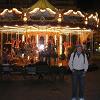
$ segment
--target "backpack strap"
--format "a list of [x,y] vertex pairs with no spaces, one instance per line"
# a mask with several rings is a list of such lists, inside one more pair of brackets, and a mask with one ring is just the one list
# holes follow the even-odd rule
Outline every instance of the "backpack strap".
[[75,51],[73,56],[73,60],[74,60],[76,53],[76,51]]
[[73,66],[73,62],[76,54],[76,52],[75,50],[73,56],[72,64]]
[[[76,50],[73,55],[73,57],[72,64],[73,62],[76,54]],[[84,64],[85,62],[85,53],[83,51],[82,54],[84,58]]]
[[85,63],[85,52],[82,52],[82,54],[84,58],[84,65]]

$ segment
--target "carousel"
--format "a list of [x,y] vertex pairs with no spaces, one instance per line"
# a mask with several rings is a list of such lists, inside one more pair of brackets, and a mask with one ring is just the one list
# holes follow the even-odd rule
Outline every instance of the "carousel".
[[[53,58],[57,65],[60,61],[58,60],[63,53],[66,57],[67,56],[69,48],[78,43],[84,44],[86,44],[89,40],[91,44],[93,41],[93,35],[97,30],[99,26],[99,21],[98,14],[97,12],[93,14],[89,14],[79,11],[70,10],[62,9],[57,9],[46,0],[39,0],[31,7],[26,9],[26,8],[19,9],[15,8],[9,9],[5,9],[0,12],[0,53],[1,63],[19,63],[23,62],[24,64],[31,63],[36,63],[36,62],[41,60],[43,61],[47,61],[48,64],[50,64],[50,59]],[[92,50],[93,49],[93,45],[91,45]]]

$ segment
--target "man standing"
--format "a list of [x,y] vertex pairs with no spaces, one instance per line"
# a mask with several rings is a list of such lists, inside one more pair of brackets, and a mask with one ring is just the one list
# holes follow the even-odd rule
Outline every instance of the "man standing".
[[88,62],[87,57],[83,50],[82,45],[78,44],[76,47],[76,51],[73,52],[70,57],[69,63],[69,67],[72,72],[72,100],[77,100],[77,95],[78,97],[77,92],[78,94],[78,88],[79,90],[79,100],[85,100],[84,97],[84,89],[85,81],[84,83],[85,79],[85,73],[87,72],[88,66]]

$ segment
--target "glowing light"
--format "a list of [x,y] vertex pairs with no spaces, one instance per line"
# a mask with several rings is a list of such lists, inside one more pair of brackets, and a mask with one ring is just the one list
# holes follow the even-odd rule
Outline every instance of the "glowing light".
[[8,10],[9,13],[12,13],[12,10]]
[[54,38],[55,39],[55,43],[56,45],[57,36],[56,38],[56,34]]
[[46,43],[48,43],[48,34],[46,34]]
[[45,12],[47,10],[44,9],[40,9],[41,12]]
[[88,23],[88,21],[85,21],[86,26]]
[[82,13],[83,12],[78,11],[77,12],[80,16],[85,17]]
[[37,12],[37,10],[38,12],[40,8],[36,8],[30,12],[28,13],[32,14]]
[[60,13],[58,17],[58,22],[61,22],[62,20],[62,15]]
[[22,36],[22,42],[26,41],[25,40],[25,36],[23,34]]
[[0,15],[4,15],[8,10],[9,9],[7,9],[3,10],[3,11]]
[[38,39],[38,35],[37,33],[36,39],[37,43],[37,48],[38,46],[38,41],[39,43]]
[[88,23],[88,18],[86,16],[85,21],[86,26]]
[[22,12],[17,10],[16,8],[13,8],[13,12],[14,11],[19,14],[22,14]]
[[26,22],[27,20],[27,14],[25,12],[24,15],[23,21]]
[[30,37],[29,33],[28,35],[28,39]]
[[18,14],[22,14],[22,12],[17,10],[16,8],[11,9],[13,10],[4,9],[2,13],[0,15],[3,15],[7,12],[12,13],[13,11]]
[[24,58],[24,54],[22,54],[22,58]]
[[28,56],[27,58],[29,61],[30,57],[30,56]]
[[58,18],[58,22],[61,22],[63,20],[60,18]]
[[93,17],[93,14],[92,14],[88,17],[89,19]]
[[63,14],[66,15],[70,15],[72,12],[74,15],[78,15],[82,17],[85,17],[85,15],[83,15],[81,11],[76,11],[76,12],[72,10],[68,10],[68,11]]
[[77,15],[77,12],[73,12],[73,14]]
[[92,14],[87,18],[91,19],[92,18],[96,21],[98,21],[98,14],[94,15]]
[[14,25],[17,27],[19,25]]
[[26,13],[24,13],[24,16],[26,16]]
[[98,49],[95,50],[98,51]]
[[72,10],[68,10],[68,11],[64,13],[64,15],[68,15],[74,11]]
[[56,14],[56,12],[55,12],[49,8],[45,8],[52,14]]
[[5,25],[6,26],[2,26],[5,28],[9,27]]
[[44,45],[42,44],[38,47],[40,51],[44,50]]
[[60,54],[62,54],[62,36],[60,34]]
[[99,19],[98,17],[97,23],[99,23]]
[[60,13],[59,15],[60,19],[62,17]]
[[100,45],[98,48],[99,52],[100,50]]
[[25,23],[27,21],[27,17],[24,17],[23,20]]

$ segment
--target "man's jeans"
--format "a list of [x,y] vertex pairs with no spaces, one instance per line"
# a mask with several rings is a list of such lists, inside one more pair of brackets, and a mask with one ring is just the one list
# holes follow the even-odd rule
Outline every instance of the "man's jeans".
[[[83,70],[77,71],[79,70],[74,70],[72,73],[72,98],[77,98],[78,95],[80,99],[81,98],[84,98],[84,90],[85,82],[84,71]],[[79,91],[78,90],[79,88]],[[79,93],[79,96],[78,94]]]

